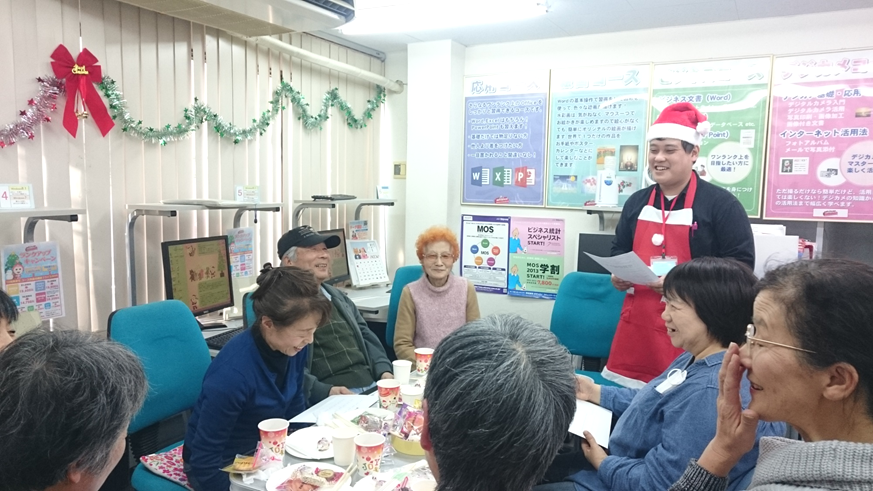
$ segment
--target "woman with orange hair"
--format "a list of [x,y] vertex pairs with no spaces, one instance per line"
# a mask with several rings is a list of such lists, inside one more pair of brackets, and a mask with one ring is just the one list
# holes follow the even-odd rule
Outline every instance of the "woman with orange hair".
[[422,278],[405,286],[401,294],[395,327],[394,347],[397,358],[415,362],[414,349],[419,348],[435,348],[444,337],[465,324],[480,317],[478,302],[474,286],[463,278],[452,274],[452,267],[459,257],[460,249],[457,237],[448,227],[434,226],[424,231],[416,240],[416,251],[424,272]]

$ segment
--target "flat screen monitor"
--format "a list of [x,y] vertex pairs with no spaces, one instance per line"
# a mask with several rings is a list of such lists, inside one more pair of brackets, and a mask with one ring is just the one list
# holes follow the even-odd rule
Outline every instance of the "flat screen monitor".
[[346,239],[344,229],[333,229],[317,232],[322,235],[332,235],[340,237],[340,244],[336,247],[328,249],[331,259],[330,267],[331,277],[324,282],[332,285],[350,280],[350,276],[347,256],[346,251]]
[[165,242],[161,243],[166,297],[179,300],[186,304],[195,316],[224,309],[234,305],[227,236],[218,236]]
[[612,243],[615,237],[615,234],[596,234],[580,233],[578,239],[577,271],[595,273],[609,274],[609,272],[584,253],[587,252],[600,257],[607,257],[611,256]]

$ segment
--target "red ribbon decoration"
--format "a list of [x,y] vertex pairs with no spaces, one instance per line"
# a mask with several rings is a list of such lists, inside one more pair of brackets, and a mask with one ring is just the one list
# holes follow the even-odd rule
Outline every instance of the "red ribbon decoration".
[[61,79],[65,79],[67,99],[63,120],[63,127],[75,138],[78,126],[78,116],[76,112],[77,96],[81,98],[83,105],[86,106],[103,136],[104,136],[114,127],[114,123],[97,91],[91,86],[102,82],[102,71],[97,59],[90,51],[84,48],[75,61],[65,46],[61,44],[54,51],[50,57],[55,61],[51,63],[55,76]]

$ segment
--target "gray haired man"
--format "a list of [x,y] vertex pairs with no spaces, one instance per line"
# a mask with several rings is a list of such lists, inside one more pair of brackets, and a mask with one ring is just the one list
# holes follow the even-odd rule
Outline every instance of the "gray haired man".
[[140,407],[147,393],[147,383],[141,364],[135,355],[120,345],[112,342],[95,340],[87,334],[76,331],[34,331],[21,337],[0,352],[0,464],[0,488],[12,491],[57,490],[93,491],[98,490],[124,452],[126,431],[131,419]]
[[543,476],[562,444],[575,411],[575,382],[570,355],[551,332],[518,316],[496,315],[468,323],[445,338],[436,348],[429,371],[424,397],[424,427],[421,440],[430,467],[438,481],[437,491],[529,491]]

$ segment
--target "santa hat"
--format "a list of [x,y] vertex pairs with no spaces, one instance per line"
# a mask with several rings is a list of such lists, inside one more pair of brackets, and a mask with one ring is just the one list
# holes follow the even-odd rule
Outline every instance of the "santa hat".
[[688,142],[698,146],[701,145],[703,137],[710,131],[710,125],[706,116],[698,111],[691,103],[681,102],[667,106],[648,130],[647,141],[660,138],[673,138]]

